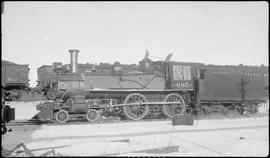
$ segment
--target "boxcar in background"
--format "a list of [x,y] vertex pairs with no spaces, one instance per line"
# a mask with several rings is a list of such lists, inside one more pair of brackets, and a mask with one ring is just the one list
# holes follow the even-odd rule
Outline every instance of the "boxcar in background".
[[50,84],[51,77],[53,74],[53,66],[49,65],[44,65],[40,67],[39,67],[37,71],[38,77],[39,86],[44,87],[45,87],[49,84]]
[[17,64],[7,61],[2,60],[2,81],[1,83],[4,89],[10,92],[11,95],[9,97],[10,100],[20,100],[20,99],[22,95],[22,91],[27,90],[29,87],[29,69],[28,65],[21,65]]

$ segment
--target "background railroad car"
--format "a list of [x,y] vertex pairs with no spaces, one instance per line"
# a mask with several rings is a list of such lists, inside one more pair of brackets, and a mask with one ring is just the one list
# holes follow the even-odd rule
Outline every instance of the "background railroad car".
[[1,83],[5,90],[9,91],[10,93],[9,100],[20,100],[20,99],[22,96],[22,92],[23,90],[27,90],[29,87],[29,69],[28,65],[22,65],[16,64],[12,62],[2,60],[2,75],[1,79],[2,81]]
[[29,86],[29,69],[28,65],[21,65],[10,62],[4,61],[2,61],[2,85],[8,90],[16,88],[16,89],[25,88]]

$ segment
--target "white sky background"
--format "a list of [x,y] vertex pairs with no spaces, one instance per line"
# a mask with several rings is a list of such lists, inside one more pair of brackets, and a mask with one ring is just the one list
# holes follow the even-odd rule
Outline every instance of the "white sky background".
[[[30,72],[30,86],[35,86],[37,78],[37,68],[43,65],[50,65],[54,62],[62,62],[64,65],[70,62],[68,49],[80,49],[78,59],[79,63],[94,63],[105,62],[112,63],[116,61],[125,64],[132,64],[137,63],[144,58],[145,50],[148,49],[151,56],[155,56],[165,58],[167,54],[173,53],[172,61],[198,62],[207,64],[230,65],[236,65],[240,64],[251,65],[268,65],[268,31],[269,23],[268,18],[269,10],[267,2],[5,2],[2,17],[2,60],[6,60],[21,64],[29,64]],[[159,59],[149,57],[154,61]]]

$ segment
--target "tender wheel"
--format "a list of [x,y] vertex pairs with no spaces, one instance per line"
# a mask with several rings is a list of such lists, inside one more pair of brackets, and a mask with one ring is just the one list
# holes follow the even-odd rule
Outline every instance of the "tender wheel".
[[93,109],[91,109],[87,112],[86,117],[86,118],[89,122],[93,122],[97,121],[100,117],[100,116],[97,110]]
[[234,112],[239,113],[241,113],[242,110],[241,106],[237,105],[235,105],[234,110],[233,108]]
[[255,108],[254,111],[255,114],[258,113],[259,109],[257,108]]
[[69,120],[69,116],[68,112],[64,110],[61,110],[57,112],[55,116],[56,120],[58,121],[56,122],[62,123],[62,124],[67,122]]
[[[143,118],[148,112],[148,105],[131,105],[129,106],[127,105],[123,107],[123,109],[124,113],[127,118],[133,120],[139,120]],[[148,101],[144,98],[146,97],[139,93],[132,93],[127,96],[124,101],[124,104],[133,103],[139,103]]]
[[183,97],[176,93],[172,93],[170,94],[169,94],[165,97],[164,102],[179,102],[179,104],[172,104],[164,105],[163,108],[164,112],[168,117],[173,118],[174,116],[183,114],[185,110],[185,103]]

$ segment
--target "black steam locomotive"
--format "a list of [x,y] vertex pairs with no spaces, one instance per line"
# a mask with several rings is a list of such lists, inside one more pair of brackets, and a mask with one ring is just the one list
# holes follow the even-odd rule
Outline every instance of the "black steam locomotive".
[[230,107],[240,111],[245,108],[256,113],[258,104],[263,103],[268,97],[268,67],[263,66],[225,65],[227,66],[213,65],[206,65],[202,63],[184,62],[180,62],[170,61],[172,54],[168,55],[165,60],[159,61],[152,61],[149,57],[149,53],[147,52],[144,59],[137,64],[126,65],[115,62],[114,64],[102,63],[98,65],[92,64],[78,64],[78,50],[70,50],[70,64],[62,65],[62,63],[53,63],[53,65],[43,65],[38,70],[39,87],[42,87],[49,100],[54,100],[54,102],[47,102],[37,107],[41,112],[35,116],[41,119],[47,119],[54,118],[61,123],[66,122],[71,114],[83,114],[90,121],[96,120],[102,111],[106,110],[118,115],[122,115],[129,119],[136,120],[148,117],[153,118],[157,118],[164,116],[172,118],[185,112],[192,112],[207,113],[215,111],[221,111],[226,113]]

